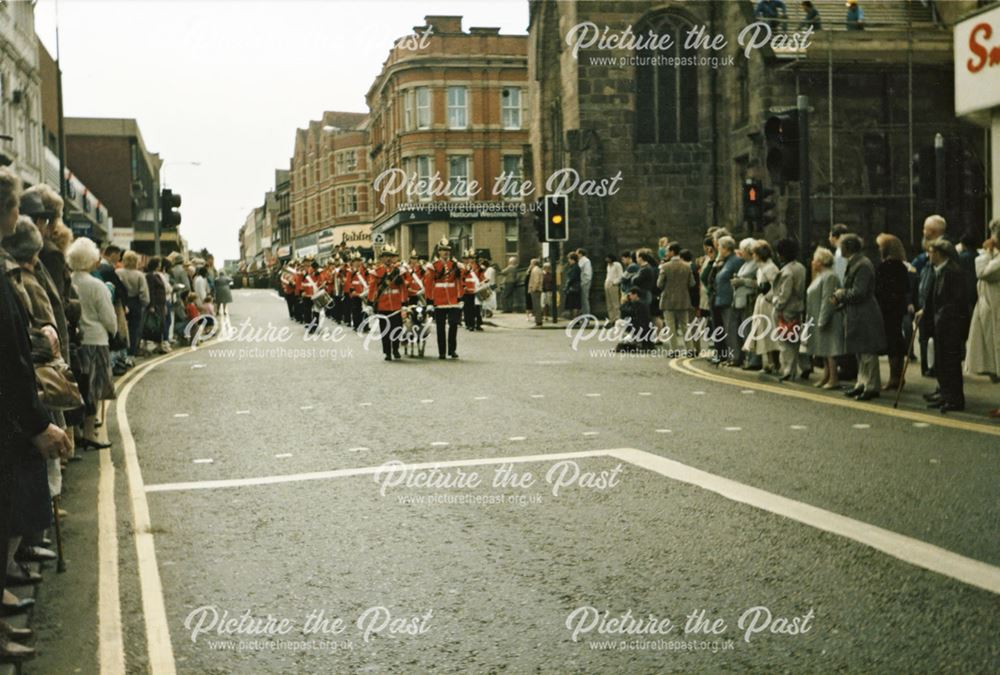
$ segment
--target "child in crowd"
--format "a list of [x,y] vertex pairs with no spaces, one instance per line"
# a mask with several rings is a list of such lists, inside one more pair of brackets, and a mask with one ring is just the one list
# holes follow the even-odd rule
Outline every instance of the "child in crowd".
[[205,298],[202,304],[201,309],[201,313],[207,315],[215,317],[215,312],[214,299],[212,295],[208,294]]
[[193,292],[188,292],[185,298],[185,311],[186,317],[189,322],[195,320],[200,314],[197,305],[197,295]]

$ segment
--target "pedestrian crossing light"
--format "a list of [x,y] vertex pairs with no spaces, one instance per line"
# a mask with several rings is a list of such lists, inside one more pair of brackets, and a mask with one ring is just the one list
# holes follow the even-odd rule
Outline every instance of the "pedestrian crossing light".
[[744,180],[743,191],[743,221],[751,232],[760,230],[760,222],[762,214],[761,201],[761,196],[762,186],[760,181],[751,179]]
[[174,193],[169,189],[163,189],[161,193],[160,205],[161,211],[161,228],[168,229],[175,228],[181,224],[181,214],[176,209],[180,207],[182,202],[180,195]]
[[545,198],[544,210],[545,214],[545,240],[550,242],[555,241],[568,241],[568,197],[564,195],[550,195]]

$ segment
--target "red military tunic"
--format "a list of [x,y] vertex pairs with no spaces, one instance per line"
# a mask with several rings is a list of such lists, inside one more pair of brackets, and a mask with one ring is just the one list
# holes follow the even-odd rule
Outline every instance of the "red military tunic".
[[396,275],[395,279],[390,279],[393,269],[379,263],[369,277],[369,285],[368,300],[375,304],[376,311],[380,313],[390,313],[399,311],[407,297],[407,280],[402,272]]
[[466,267],[464,279],[464,292],[467,294],[474,294],[477,290],[479,282],[479,268],[476,263],[472,263],[471,266]]
[[459,267],[457,262],[453,260],[445,261],[439,259],[433,263],[424,278],[425,290],[425,295],[432,300],[436,307],[455,307],[460,305],[461,297],[464,291],[464,272]]
[[363,265],[356,271],[352,269],[348,270],[345,282],[345,287],[349,296],[354,297],[364,297],[367,285],[366,280],[367,273]]

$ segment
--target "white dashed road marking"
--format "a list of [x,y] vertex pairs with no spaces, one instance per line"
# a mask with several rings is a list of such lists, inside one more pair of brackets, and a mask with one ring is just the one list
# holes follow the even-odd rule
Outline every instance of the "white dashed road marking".
[[582,433],[585,436],[595,436],[599,435],[599,431],[587,431]]
[[526,436],[513,436],[508,438],[511,441],[522,441],[526,440]]
[[531,398],[538,399],[544,398],[544,395],[542,394],[533,394],[532,393]]
[[193,463],[198,464],[209,464],[214,463],[214,460],[210,458],[202,458],[200,459],[195,459],[194,458]]
[[276,458],[285,458],[292,457],[292,453],[280,453],[273,456]]
[[929,423],[921,422],[915,422],[914,424],[913,422],[913,427],[918,428],[926,428],[930,426],[930,424]]
[[473,399],[479,401],[486,400],[490,397],[487,396],[477,396]]
[[753,390],[741,390],[741,392],[739,393],[746,395],[751,395],[755,394],[755,391]]
[[372,403],[370,402],[363,402],[358,405],[361,407],[368,407],[372,406]]
[[638,395],[641,396],[650,396],[653,394],[650,392],[639,392]]
[[698,396],[704,395],[707,393],[704,391],[693,391],[692,394]]
[[790,425],[789,429],[796,430],[804,430],[808,428],[804,425]]
[[368,451],[369,449],[368,447],[362,446],[358,447],[349,448],[347,452],[355,452]]
[[855,424],[854,423],[853,428],[858,429],[868,429],[872,426],[869,424]]
[[666,434],[672,433],[672,429],[660,428],[662,429],[657,429],[655,430],[657,433]]
[[444,447],[449,445],[449,442],[440,441],[436,441],[431,443],[431,446],[438,447]]
[[234,414],[241,415],[246,415],[250,413],[250,411],[248,410],[239,410]]
[[189,413],[175,413],[173,417],[176,418],[185,418],[189,417]]
[[728,426],[730,427],[725,427],[725,430],[730,432],[741,431],[741,427],[733,426]]
[[305,406],[300,406],[300,410],[310,410],[314,408],[314,406],[312,405],[307,405]]
[[423,404],[427,404],[432,403],[435,401],[432,399],[422,399],[420,402]]

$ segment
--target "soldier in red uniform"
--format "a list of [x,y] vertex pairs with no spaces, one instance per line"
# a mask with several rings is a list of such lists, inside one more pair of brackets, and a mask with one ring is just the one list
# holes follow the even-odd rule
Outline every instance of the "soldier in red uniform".
[[375,309],[385,360],[401,359],[400,348],[403,330],[402,308],[407,296],[408,277],[400,267],[398,253],[392,245],[383,248],[380,257],[380,262],[371,273],[368,280],[368,299]]
[[287,307],[290,319],[295,319],[295,304],[296,300],[294,290],[295,292],[294,273],[289,267],[286,267],[282,272],[280,277],[282,296],[285,300]]
[[293,290],[295,299],[294,303],[295,315],[295,320],[300,323],[305,323],[307,319],[303,314],[303,304],[302,300],[305,275],[303,264],[301,262],[297,264],[293,278]]
[[307,320],[307,330],[310,334],[315,333],[319,326],[320,320],[320,312],[313,303],[313,295],[324,286],[324,281],[319,264],[314,259],[307,264],[307,272],[302,284],[302,291],[303,313]]
[[425,274],[424,263],[420,258],[415,250],[411,251],[408,264],[404,267],[404,273],[408,281],[408,297],[410,303],[418,302],[424,295],[425,291],[423,282],[423,278]]
[[482,331],[482,319],[481,304],[476,295],[481,279],[481,270],[476,260],[475,249],[468,249],[463,256],[465,269],[463,304],[464,323],[467,331]]
[[362,298],[367,297],[368,292],[367,273],[360,254],[356,253],[352,256],[350,268],[346,275],[345,285],[349,308],[349,312],[353,328],[357,330],[362,326],[363,318]]
[[[460,300],[464,290],[464,271],[459,263],[451,258],[451,246],[447,239],[442,239],[437,248],[439,257],[428,269],[424,279],[425,293],[434,305],[434,316],[436,327],[439,359],[445,359],[446,355],[457,359],[457,336],[461,315],[461,304]],[[445,332],[447,322],[447,343]]]

